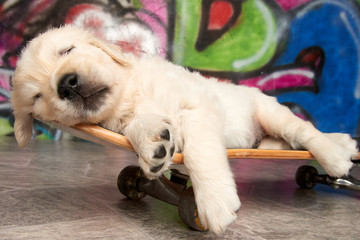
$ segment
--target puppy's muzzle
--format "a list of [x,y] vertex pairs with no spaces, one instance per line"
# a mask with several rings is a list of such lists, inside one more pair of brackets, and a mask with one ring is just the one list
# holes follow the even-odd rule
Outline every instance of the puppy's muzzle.
[[58,84],[57,88],[57,92],[60,99],[69,101],[75,106],[80,109],[95,111],[99,109],[104,102],[108,93],[110,93],[110,88],[103,84],[95,84],[80,78],[76,73],[68,73],[61,77]]
[[76,96],[79,95],[80,85],[79,80],[77,74],[74,73],[70,73],[63,76],[60,80],[57,91],[60,98],[63,99],[67,99],[71,100],[72,99]]

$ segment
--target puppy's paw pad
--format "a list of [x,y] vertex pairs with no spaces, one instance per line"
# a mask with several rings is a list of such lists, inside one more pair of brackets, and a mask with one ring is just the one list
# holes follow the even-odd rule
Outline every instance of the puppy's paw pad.
[[163,171],[165,171],[171,163],[172,158],[176,149],[176,147],[172,133],[168,124],[167,128],[160,128],[161,130],[154,129],[152,137],[148,137],[151,139],[145,147],[150,150],[142,153],[144,154],[139,154],[139,159],[140,163],[143,162],[142,167],[144,171],[146,176],[151,179],[161,175]]
[[173,145],[170,149],[170,156],[172,157],[174,155],[175,149],[175,145]]
[[156,150],[155,150],[153,158],[160,159],[164,158],[167,154],[167,152],[164,145],[159,146]]
[[160,138],[164,140],[170,141],[170,133],[168,129],[165,129],[165,131],[164,129],[160,135]]
[[153,173],[156,173],[162,169],[165,164],[166,163],[162,163],[156,166],[151,167],[150,171]]

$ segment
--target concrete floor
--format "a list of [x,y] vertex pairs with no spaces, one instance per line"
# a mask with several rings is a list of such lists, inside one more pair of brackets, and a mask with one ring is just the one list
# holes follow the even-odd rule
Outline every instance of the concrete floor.
[[19,150],[14,139],[7,137],[0,137],[0,239],[165,239],[308,239],[359,239],[360,235],[359,221],[360,217],[360,192],[341,189],[335,190],[327,186],[318,185],[312,190],[298,189],[294,179],[294,174],[299,166],[308,163],[313,165],[317,163],[295,160],[230,160],[235,175],[242,206],[239,212],[237,221],[230,226],[224,235],[218,236],[208,232],[197,232],[190,229],[181,222],[175,207],[150,197],[146,197],[139,202],[128,200],[119,193],[116,183],[117,176],[121,169],[130,164],[136,164],[136,155],[128,151],[110,148],[87,142],[77,142],[64,140],[59,142],[40,140],[32,141],[28,147]]

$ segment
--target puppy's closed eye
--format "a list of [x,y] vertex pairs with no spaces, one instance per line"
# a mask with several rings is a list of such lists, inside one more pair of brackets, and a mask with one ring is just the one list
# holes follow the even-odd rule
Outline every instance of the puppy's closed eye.
[[40,93],[36,94],[33,98],[34,102],[35,101],[42,97],[42,95],[43,94]]
[[64,49],[59,52],[60,55],[65,55],[71,52],[75,47],[76,46],[71,46],[69,47]]

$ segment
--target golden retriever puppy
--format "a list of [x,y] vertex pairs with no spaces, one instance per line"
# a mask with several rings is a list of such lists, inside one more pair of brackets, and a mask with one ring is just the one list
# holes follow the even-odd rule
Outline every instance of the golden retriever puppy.
[[66,26],[58,29],[53,29],[34,38],[23,51],[13,78],[12,102],[15,116],[15,134],[20,147],[26,146],[32,136],[32,119],[36,118],[48,121],[55,121],[68,126],[80,123],[93,123],[123,134],[127,137],[139,155],[139,163],[145,174],[150,178],[158,177],[169,167],[174,152],[182,152],[184,156],[184,163],[192,182],[201,223],[215,233],[222,233],[236,218],[240,203],[232,173],[227,159],[226,148],[271,148],[285,141],[293,148],[304,148],[310,151],[329,174],[338,177],[347,174],[352,165],[351,158],[357,154],[356,143],[346,134],[324,134],[315,129],[312,124],[299,119],[287,108],[278,103],[275,98],[264,95],[257,89],[220,82],[215,79],[208,79],[156,56],[136,57],[130,54],[123,54],[119,48],[97,38],[88,31],[70,26]]

